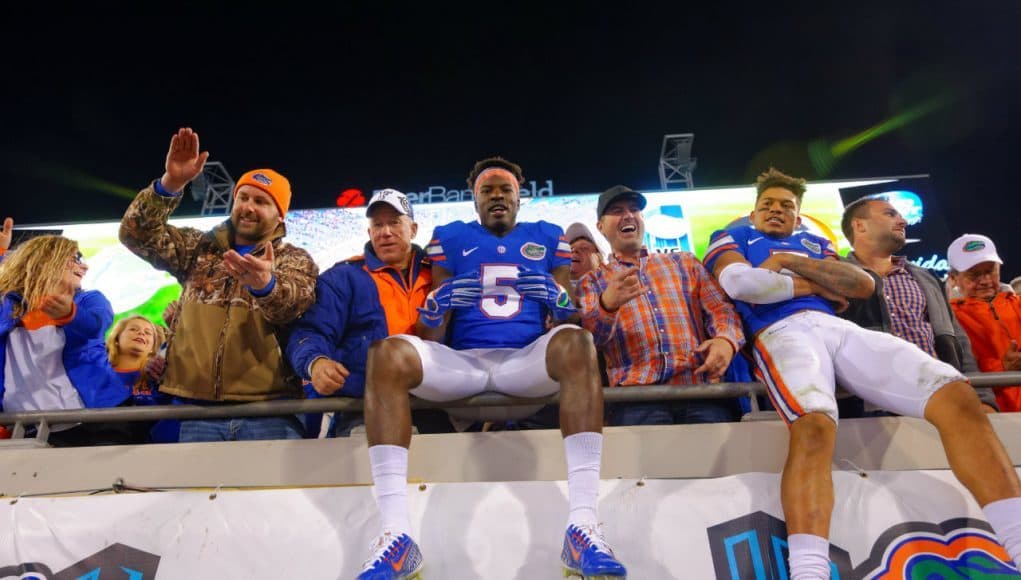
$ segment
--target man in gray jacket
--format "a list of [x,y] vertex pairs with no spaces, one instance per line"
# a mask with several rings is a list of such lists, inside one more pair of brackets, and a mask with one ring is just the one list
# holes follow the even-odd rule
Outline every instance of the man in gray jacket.
[[[969,340],[950,308],[940,282],[925,269],[909,263],[905,257],[896,255],[905,245],[907,222],[890,202],[880,196],[859,199],[845,208],[841,224],[844,235],[851,243],[853,250],[845,259],[865,269],[875,279],[875,292],[866,300],[853,300],[842,316],[864,327],[893,334],[917,346],[924,351],[966,373],[979,372]],[[995,398],[990,388],[976,388],[986,412],[996,412]]]

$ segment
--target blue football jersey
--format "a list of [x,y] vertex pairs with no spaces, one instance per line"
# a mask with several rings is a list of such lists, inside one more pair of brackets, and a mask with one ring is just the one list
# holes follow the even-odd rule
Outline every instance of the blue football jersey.
[[546,306],[535,301],[523,299],[514,287],[520,265],[532,271],[552,273],[559,266],[569,266],[571,251],[560,226],[544,221],[519,223],[504,237],[496,236],[478,222],[454,222],[436,228],[426,251],[434,264],[456,275],[477,270],[482,280],[483,296],[475,308],[453,309],[449,325],[450,347],[460,350],[475,348],[518,348],[528,345],[545,332]]
[[[786,252],[818,259],[837,257],[837,253],[829,240],[807,232],[797,232],[786,238],[769,237],[748,225],[728,230],[719,230],[713,233],[704,260],[705,267],[712,273],[717,257],[728,251],[737,251],[753,266],[758,266],[775,253]],[[747,334],[752,335],[781,319],[802,310],[817,310],[832,314],[834,310],[828,301],[818,296],[809,295],[771,304],[753,304],[735,300],[737,309],[746,326]]]

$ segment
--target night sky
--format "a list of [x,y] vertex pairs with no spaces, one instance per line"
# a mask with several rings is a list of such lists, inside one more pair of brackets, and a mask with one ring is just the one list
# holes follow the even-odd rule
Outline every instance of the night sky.
[[[612,4],[463,4],[457,10],[434,3],[353,2],[316,10],[282,2],[270,9],[250,4],[135,7],[131,13],[90,4],[73,8],[8,8],[4,38],[2,109],[6,136],[2,143],[3,213],[22,223],[119,219],[133,192],[160,175],[169,137],[181,125],[195,128],[205,148],[236,177],[252,167],[270,166],[290,177],[295,193],[292,207],[326,207],[345,189],[461,187],[473,161],[498,153],[521,164],[528,178],[554,180],[558,193],[598,191],[616,183],[656,190],[660,142],[665,133],[695,132],[696,186],[747,184],[770,164],[805,177],[834,179],[930,173],[951,233],[983,232],[993,236],[1006,263],[1004,277],[1021,274],[1021,235],[1010,239],[1018,222],[1013,157],[1021,149],[1008,112],[1021,96],[1021,4],[1015,0],[968,3],[937,1],[821,3],[816,6],[726,3]],[[820,176],[807,161],[806,144],[818,140],[834,143],[933,102],[932,111],[876,137],[839,160],[830,173]],[[197,213],[198,205],[189,202],[180,213]]]

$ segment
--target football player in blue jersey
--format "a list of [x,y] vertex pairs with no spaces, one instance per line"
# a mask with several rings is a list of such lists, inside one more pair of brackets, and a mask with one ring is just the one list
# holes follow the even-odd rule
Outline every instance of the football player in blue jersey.
[[560,423],[565,445],[569,502],[568,524],[562,551],[564,568],[585,578],[625,578],[626,572],[603,538],[596,513],[602,446],[603,398],[595,348],[590,333],[573,324],[560,324],[547,331],[547,319],[562,321],[577,317],[569,284],[571,250],[560,227],[544,221],[517,223],[523,177],[520,166],[498,157],[477,162],[468,177],[478,216],[478,222],[456,222],[437,227],[426,251],[433,262],[433,289],[418,320],[419,336],[397,335],[372,345],[369,354],[365,410],[370,462],[382,527],[360,579],[414,577],[421,567],[421,552],[411,536],[407,497],[407,469],[411,430],[409,394],[431,401],[450,401],[492,390],[520,397],[541,397],[560,391]]
[[781,498],[788,531],[790,578],[830,578],[828,533],[834,500],[831,471],[838,415],[834,391],[836,381],[857,396],[899,415],[923,417],[937,427],[953,472],[974,496],[1015,562],[1021,565],[1021,484],[1001,443],[982,410],[975,391],[955,368],[931,357],[915,345],[886,333],[867,330],[834,315],[836,310],[846,307],[848,298],[869,298],[875,287],[871,277],[855,265],[839,261],[830,240],[805,232],[796,232],[805,182],[772,169],[758,177],[756,202],[750,217],[752,225],[714,232],[704,262],[736,304],[752,343],[758,378],[766,384],[772,401],[790,429],[789,449],[781,484]]

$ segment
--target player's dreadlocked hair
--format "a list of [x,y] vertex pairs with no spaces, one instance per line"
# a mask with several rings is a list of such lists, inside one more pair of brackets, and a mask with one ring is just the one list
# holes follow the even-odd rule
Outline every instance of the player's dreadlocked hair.
[[524,185],[525,181],[521,167],[517,164],[498,156],[481,160],[475,163],[468,176],[467,181],[469,188],[474,189],[475,182],[480,174],[485,170],[494,167],[502,168],[510,172],[517,180],[519,185]]
[[799,208],[806,189],[806,180],[801,178],[797,178],[787,175],[771,166],[768,171],[761,173],[756,180],[756,186],[757,192],[756,203],[766,189],[777,187],[787,189],[795,195]]

